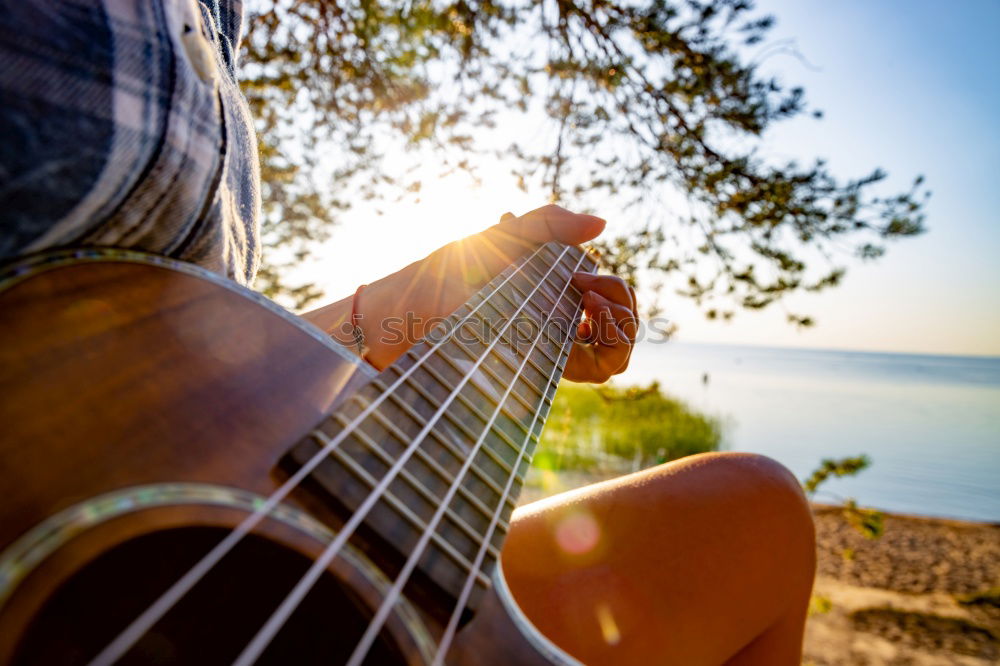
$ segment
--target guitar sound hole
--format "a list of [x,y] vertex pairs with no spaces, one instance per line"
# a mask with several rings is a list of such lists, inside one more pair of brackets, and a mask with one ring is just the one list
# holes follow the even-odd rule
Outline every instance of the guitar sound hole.
[[[48,600],[19,643],[15,664],[75,664],[88,662],[128,624],[226,535],[226,530],[208,527],[193,527],[168,530],[142,536],[115,547],[82,568]],[[306,571],[312,560],[267,539],[251,535],[247,537],[125,655],[120,664],[230,664]],[[366,627],[371,614],[358,598],[328,572],[318,581],[257,663],[266,664],[338,664],[346,661]],[[406,662],[396,645],[383,633],[366,658],[366,664],[402,664]]]

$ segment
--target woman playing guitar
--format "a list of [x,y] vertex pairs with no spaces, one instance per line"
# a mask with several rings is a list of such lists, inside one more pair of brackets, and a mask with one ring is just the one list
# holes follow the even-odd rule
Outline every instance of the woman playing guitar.
[[[213,0],[78,0],[72,3],[22,0],[5,4],[0,16],[0,258],[6,261],[54,247],[113,247],[141,250],[197,264],[247,286],[258,262],[259,179],[253,131],[231,64],[240,36],[240,2]],[[793,476],[775,461],[751,454],[722,453],[694,456],[527,505],[514,512],[502,551],[503,576],[518,606],[541,633],[562,650],[585,664],[798,664],[814,568],[814,543],[810,510]],[[420,323],[448,316],[521,255],[550,241],[573,246],[595,238],[605,228],[603,219],[548,205],[517,217],[507,212],[496,226],[448,245],[344,299],[303,316],[352,350],[361,341],[365,361],[379,370],[389,367],[426,333]],[[584,320],[563,371],[567,380],[599,383],[626,369],[636,332],[636,294],[618,277],[578,272],[571,284],[582,293]],[[595,545],[568,549],[559,531],[582,517]],[[384,335],[378,322],[409,315],[415,326],[402,340]],[[374,239],[365,250],[378,251]]]

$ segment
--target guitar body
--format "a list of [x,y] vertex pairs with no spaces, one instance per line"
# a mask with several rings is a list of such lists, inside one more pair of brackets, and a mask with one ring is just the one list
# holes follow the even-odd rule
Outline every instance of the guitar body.
[[[24,261],[0,274],[0,477],[4,503],[0,519],[0,663],[86,663],[289,477],[280,460],[346,396],[372,380],[373,373],[314,329],[248,291],[198,269],[139,254],[116,252],[63,253]],[[122,658],[121,663],[230,663],[335,534],[343,519],[309,493],[294,491]],[[391,582],[381,569],[377,542],[360,540],[336,558],[261,657],[259,663],[343,663]],[[552,663],[561,659],[494,588],[459,634],[448,663]],[[395,605],[365,663],[427,663],[444,626],[440,616],[404,599]]]

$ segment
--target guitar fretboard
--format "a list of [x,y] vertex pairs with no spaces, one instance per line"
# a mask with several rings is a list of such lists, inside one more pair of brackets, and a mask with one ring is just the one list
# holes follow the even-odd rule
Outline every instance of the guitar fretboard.
[[[529,465],[568,355],[579,318],[580,293],[569,282],[574,271],[595,271],[596,261],[580,249],[550,242],[501,273],[374,380],[350,397],[309,436],[291,450],[285,466],[295,470],[347,427],[351,431],[310,474],[310,486],[344,516],[350,515],[385,481],[391,478],[379,499],[366,516],[360,536],[368,552],[377,551],[379,564],[390,571],[408,557],[424,534],[433,532],[418,562],[413,582],[420,597],[449,614],[469,577],[475,581],[465,607],[473,611],[487,588]],[[441,520],[431,527],[433,517],[449,494],[451,498]],[[393,477],[389,471],[402,459],[404,463]]]

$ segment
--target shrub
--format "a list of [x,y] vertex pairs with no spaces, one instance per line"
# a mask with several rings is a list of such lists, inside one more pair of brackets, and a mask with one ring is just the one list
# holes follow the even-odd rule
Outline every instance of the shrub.
[[717,450],[722,440],[722,429],[718,420],[695,411],[682,402],[664,394],[656,382],[647,387],[597,387],[562,383],[557,393],[536,456],[539,465],[547,469],[592,471],[598,468],[614,468],[628,465],[646,467],[696,453]]

